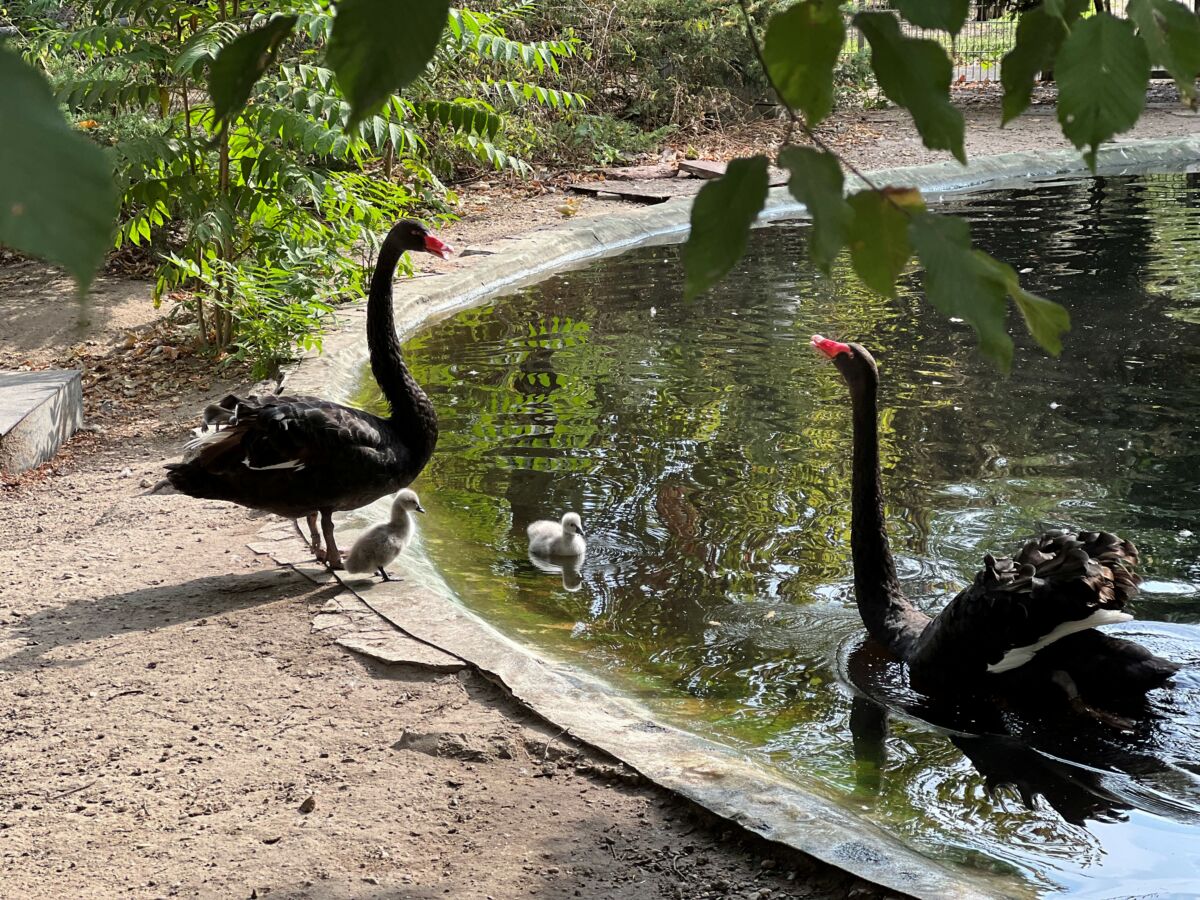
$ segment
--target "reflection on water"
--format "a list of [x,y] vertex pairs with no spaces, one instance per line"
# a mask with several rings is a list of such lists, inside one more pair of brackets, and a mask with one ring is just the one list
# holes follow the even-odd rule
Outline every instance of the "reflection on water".
[[[1019,335],[1015,374],[1005,380],[978,357],[970,331],[931,312],[909,279],[894,301],[866,295],[842,268],[823,280],[804,263],[804,226],[786,225],[756,231],[740,269],[699,302],[681,303],[678,247],[645,249],[569,274],[440,323],[408,343],[406,353],[441,414],[443,438],[420,487],[431,511],[425,545],[462,600],[521,639],[595,668],[688,728],[737,744],[939,859],[1003,871],[1044,888],[1100,897],[1155,891],[1165,897],[1200,883],[1194,846],[1199,798],[1200,685],[1192,668],[1154,702],[1162,718],[1127,736],[1023,725],[1000,710],[973,739],[910,696],[885,696],[891,714],[844,682],[837,656],[862,630],[852,600],[849,544],[850,420],[845,386],[807,344],[812,332],[866,342],[882,366],[881,439],[890,526],[904,586],[924,607],[935,609],[972,577],[985,550],[1009,551],[1047,526],[1105,528],[1129,537],[1142,549],[1148,583],[1135,633],[1153,649],[1190,662],[1200,661],[1195,631],[1175,625],[1200,619],[1200,540],[1195,536],[1200,460],[1200,224],[1193,176],[1171,175],[1061,183],[958,202],[981,246],[1023,271],[1027,287],[1068,305],[1076,326],[1059,361],[1040,354]],[[589,555],[580,573],[543,572],[525,553],[527,523],[578,509],[589,527]]]

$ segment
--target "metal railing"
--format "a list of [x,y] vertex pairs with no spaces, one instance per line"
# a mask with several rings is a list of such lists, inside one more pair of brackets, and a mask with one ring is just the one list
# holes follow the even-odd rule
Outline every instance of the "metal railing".
[[[1001,58],[1014,46],[1018,16],[1012,4],[994,0],[972,0],[967,23],[953,40],[945,33],[915,27],[902,21],[902,32],[907,36],[928,38],[943,44],[949,52],[954,65],[954,81],[959,83],[999,81]],[[861,10],[880,11],[893,11],[888,0],[852,0],[847,7],[849,15]],[[851,30],[842,54],[847,55],[867,50],[865,39],[855,30]],[[1127,0],[1109,0],[1104,4],[1108,10],[1117,15],[1124,16]]]

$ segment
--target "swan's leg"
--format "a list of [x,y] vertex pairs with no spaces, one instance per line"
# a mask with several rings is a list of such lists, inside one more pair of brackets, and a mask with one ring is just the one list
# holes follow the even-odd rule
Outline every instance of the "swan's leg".
[[392,580],[384,568],[381,566],[378,571],[383,581],[392,581]]
[[334,524],[332,520],[332,512],[324,509],[321,513],[321,523],[326,545],[325,563],[330,569],[339,570],[344,568],[341,556],[334,537]]
[[1065,670],[1057,669],[1051,675],[1051,680],[1065,692],[1070,706],[1078,714],[1094,720],[1102,724],[1119,731],[1132,731],[1135,725],[1131,720],[1092,706],[1083,700],[1079,693],[1078,688],[1073,678]]
[[306,519],[310,535],[310,545],[318,561],[325,562],[325,556],[320,533],[317,527],[317,513],[314,512],[308,515]]

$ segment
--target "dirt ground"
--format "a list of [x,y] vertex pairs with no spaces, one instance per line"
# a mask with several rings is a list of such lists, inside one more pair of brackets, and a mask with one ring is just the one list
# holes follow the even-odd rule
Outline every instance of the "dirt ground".
[[[251,553],[245,545],[268,520],[240,508],[175,496],[145,496],[207,400],[239,385],[246,373],[235,366],[217,370],[175,347],[175,327],[149,304],[149,284],[102,277],[87,306],[78,306],[66,281],[35,262],[0,265],[0,368],[83,367],[88,425],[54,461],[0,489],[0,897],[425,898],[835,898],[882,895],[843,873],[739,831],[569,742],[478,675],[379,665],[340,649],[309,623],[333,592]],[[566,199],[550,177],[526,186],[480,183],[464,191],[464,220],[446,231],[451,242],[467,248],[576,215],[604,215],[613,201]],[[920,147],[899,112],[845,113],[824,130],[830,141],[864,169],[941,159]],[[994,107],[966,104],[971,155],[1063,145],[1052,115],[1045,107],[1001,132]],[[1197,130],[1197,118],[1172,106],[1151,108],[1132,137],[1175,135]],[[715,156],[769,146],[779,132],[762,128],[712,142]],[[464,256],[431,268],[470,264]]]

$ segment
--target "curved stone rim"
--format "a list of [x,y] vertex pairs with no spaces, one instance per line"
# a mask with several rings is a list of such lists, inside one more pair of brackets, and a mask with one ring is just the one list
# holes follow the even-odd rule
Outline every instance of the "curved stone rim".
[[[449,589],[438,590],[408,582],[345,586],[400,630],[463,659],[503,683],[513,695],[551,722],[629,765],[647,778],[756,833],[883,886],[917,897],[1031,897],[1040,893],[1039,886],[1022,879],[952,867],[921,855],[867,820],[777,774],[732,747],[656,721],[648,709],[577,666],[538,653],[508,637],[452,599]],[[657,206],[566,223],[492,245],[491,254],[469,257],[457,272],[397,282],[394,301],[399,330],[406,335],[456,311],[485,303],[498,295],[568,269],[639,246],[683,240],[688,230],[691,198],[681,198]],[[1077,152],[1064,150],[1020,152],[976,159],[965,167],[952,162],[867,172],[874,184],[917,186],[931,203],[955,194],[1020,186],[1035,178],[1091,175]],[[349,395],[367,352],[363,338],[365,303],[338,312],[334,327],[325,335],[323,355],[303,359],[284,376],[288,391],[343,397]],[[1127,174],[1200,162],[1200,135],[1180,138],[1120,143],[1103,148],[1098,155],[1097,175]],[[782,187],[771,191],[760,222],[804,217],[806,211]],[[421,562],[428,584],[442,581],[427,559]],[[849,178],[847,191],[862,189],[861,179]]]

